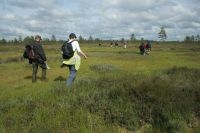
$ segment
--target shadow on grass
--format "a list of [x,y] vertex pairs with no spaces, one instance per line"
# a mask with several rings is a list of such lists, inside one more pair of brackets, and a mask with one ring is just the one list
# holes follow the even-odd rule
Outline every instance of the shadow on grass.
[[32,79],[32,76],[25,76],[24,79]]
[[136,55],[140,54],[139,50],[137,51],[119,51],[118,54],[131,54]]
[[[31,80],[32,78],[32,76],[25,76],[24,79]],[[38,76],[35,78],[41,80],[42,78]]]
[[67,79],[61,76],[58,76],[58,77],[53,80],[56,81],[65,81]]
[[20,56],[21,57],[10,57],[6,59],[2,60],[0,60],[0,64],[9,63],[17,62],[21,62],[24,61],[24,58]]

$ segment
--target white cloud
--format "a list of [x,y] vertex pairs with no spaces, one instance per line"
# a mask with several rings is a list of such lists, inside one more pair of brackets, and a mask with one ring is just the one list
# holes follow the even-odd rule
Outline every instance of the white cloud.
[[137,38],[143,37],[150,39],[158,39],[157,34],[161,26],[165,27],[168,34],[168,39],[170,40],[183,39],[187,34],[200,34],[200,18],[197,16],[200,10],[198,6],[200,4],[199,0],[194,0],[188,1],[184,0],[180,1],[166,0],[116,0],[109,1],[105,0],[100,1],[86,0],[76,0],[72,1],[58,0],[50,0],[46,1],[36,0],[29,1],[25,0],[5,0],[0,2],[0,20],[0,37],[9,38],[21,35],[25,36],[37,33],[49,37],[53,34],[59,39],[66,39],[66,37],[70,32],[74,32],[85,37],[93,36],[104,39],[113,39],[130,38],[130,34],[134,32]]
[[33,0],[29,1],[25,0],[5,0],[4,4],[9,4],[7,5],[12,6],[20,8],[42,8],[47,7],[45,8],[52,7],[55,5],[56,0],[50,0],[46,1],[38,0]]
[[11,20],[15,20],[16,19],[16,15],[15,14],[7,13],[9,14],[5,14],[3,17],[4,19]]

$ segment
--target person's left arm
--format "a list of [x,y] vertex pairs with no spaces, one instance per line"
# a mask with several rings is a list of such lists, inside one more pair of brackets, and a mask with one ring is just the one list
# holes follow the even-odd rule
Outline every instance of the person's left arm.
[[39,51],[38,53],[41,58],[45,61],[47,61],[47,59],[43,48],[40,44],[38,48],[39,48],[38,52]]
[[76,41],[74,42],[77,50],[78,54],[82,56],[86,59],[87,59],[87,56],[86,55],[80,48],[78,41]]

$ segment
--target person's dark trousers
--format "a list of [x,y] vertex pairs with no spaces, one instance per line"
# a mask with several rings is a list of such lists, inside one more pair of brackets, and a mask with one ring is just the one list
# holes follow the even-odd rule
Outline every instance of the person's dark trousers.
[[144,55],[144,50],[142,50],[144,49],[140,50],[140,54],[143,55]]
[[36,82],[37,79],[36,75],[37,77],[38,64],[36,62],[32,62],[32,82]]
[[[36,82],[37,78],[38,64],[39,63],[33,62],[32,63],[32,69],[33,67],[32,76],[32,82]],[[45,80],[46,78],[46,67],[44,65],[46,64],[41,64],[43,65],[40,65],[42,69],[42,73],[41,80]]]
[[46,68],[42,68],[42,73],[41,80],[46,80]]
[[77,74],[77,70],[75,69],[75,65],[68,65],[69,71],[70,73],[68,78],[66,82],[67,86],[70,87],[71,87],[75,79]]

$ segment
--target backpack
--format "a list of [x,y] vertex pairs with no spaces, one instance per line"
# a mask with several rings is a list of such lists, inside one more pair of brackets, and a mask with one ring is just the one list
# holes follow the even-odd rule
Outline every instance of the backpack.
[[61,48],[62,52],[62,58],[65,59],[71,59],[69,58],[73,57],[74,53],[73,49],[72,44],[73,41],[69,42],[64,42],[64,43]]
[[34,46],[32,45],[27,45],[25,46],[25,50],[23,56],[23,57],[30,60],[36,60],[37,58],[37,54]]

